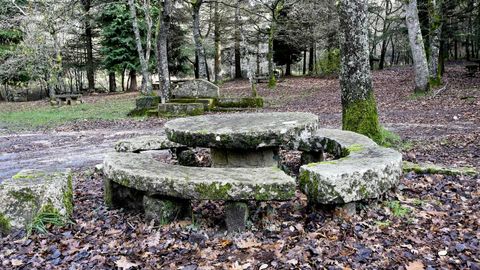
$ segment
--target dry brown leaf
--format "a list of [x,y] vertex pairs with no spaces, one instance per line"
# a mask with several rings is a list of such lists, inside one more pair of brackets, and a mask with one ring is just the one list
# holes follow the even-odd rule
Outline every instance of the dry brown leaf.
[[421,260],[417,260],[412,262],[411,262],[406,266],[406,270],[424,270],[424,265]]
[[125,256],[121,256],[120,259],[115,262],[115,265],[121,269],[130,269],[139,265],[128,260]]
[[12,266],[17,267],[15,266],[20,266],[24,264],[23,261],[16,259],[12,259],[11,262]]
[[260,247],[262,244],[253,240],[246,239],[248,240],[243,240],[236,242],[236,246],[240,249],[246,249],[256,247]]

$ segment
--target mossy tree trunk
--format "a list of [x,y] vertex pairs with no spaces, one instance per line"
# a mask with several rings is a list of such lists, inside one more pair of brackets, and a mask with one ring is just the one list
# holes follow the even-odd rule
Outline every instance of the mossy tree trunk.
[[277,29],[277,20],[285,4],[285,0],[275,0],[272,4],[270,8],[272,19],[271,17],[270,29],[268,39],[268,51],[267,55],[268,65],[269,87],[274,89],[276,86],[276,80],[274,72],[273,59],[273,42]]
[[442,18],[442,0],[429,0],[429,4],[430,36],[430,40],[429,44],[430,48],[429,53],[429,65],[430,80],[432,84],[439,85],[441,82],[441,71],[439,67],[440,48],[441,42]]
[[381,139],[376,103],[374,97],[369,64],[367,11],[368,5],[368,0],[340,0],[339,4],[340,26],[341,69],[340,76],[342,107],[342,125],[344,130],[349,130],[363,134],[377,141]]
[[421,93],[425,93],[429,91],[429,75],[428,66],[424,44],[419,20],[417,5],[417,0],[406,0],[405,7],[406,23],[408,31],[409,41],[414,64],[415,80],[415,92]]
[[195,50],[198,63],[197,66],[198,74],[198,78],[203,79],[207,79],[206,59],[204,50],[203,46],[203,42],[200,30],[200,10],[202,3],[203,5],[203,0],[196,0],[191,3],[192,7],[193,26],[192,31],[193,29],[193,36],[195,44]]
[[157,47],[157,65],[159,73],[159,83],[160,81],[159,90],[159,95],[161,99],[162,104],[168,102],[170,95],[170,77],[168,65],[168,52],[167,48],[168,34],[170,29],[171,17],[171,5],[170,0],[166,0],[162,1],[159,1],[159,17],[157,29],[157,41],[156,39]]

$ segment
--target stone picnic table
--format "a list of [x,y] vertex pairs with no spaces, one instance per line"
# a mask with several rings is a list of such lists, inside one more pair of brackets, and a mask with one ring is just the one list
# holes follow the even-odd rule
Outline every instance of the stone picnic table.
[[263,167],[278,166],[278,151],[281,146],[301,137],[307,137],[318,128],[318,117],[309,113],[289,112],[287,113],[249,113],[209,115],[186,118],[181,118],[170,121],[165,124],[165,129],[168,139],[174,142],[188,146],[197,147],[207,147],[211,149],[212,167]]
[[[228,231],[243,231],[246,227],[248,216],[248,201],[284,201],[294,199],[297,189],[306,194],[310,203],[342,205],[366,199],[376,198],[398,183],[401,173],[401,154],[394,150],[381,147],[365,136],[353,132],[318,128],[318,116],[309,113],[295,112],[270,112],[207,115],[173,119],[164,125],[166,136],[147,136],[118,142],[115,148],[118,152],[107,155],[103,165],[105,201],[108,206],[123,207],[143,211],[147,219],[163,223],[191,215],[191,200],[219,200],[225,202],[225,221]],[[195,147],[210,148],[212,167],[200,167],[171,164],[154,158],[148,152],[168,149],[173,153]],[[279,149],[302,151],[302,165],[297,179],[286,173],[279,161]],[[334,156],[334,160],[324,161],[324,152]]]

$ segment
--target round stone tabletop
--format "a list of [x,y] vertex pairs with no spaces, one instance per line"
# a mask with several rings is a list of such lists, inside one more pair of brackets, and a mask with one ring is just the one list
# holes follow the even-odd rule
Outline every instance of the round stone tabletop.
[[273,112],[269,113],[243,113],[231,114],[209,115],[181,118],[169,121],[165,125],[165,129],[168,139],[174,142],[190,146],[209,147],[223,149],[255,149],[269,147],[276,147],[301,136],[309,134],[318,128],[318,117],[312,113],[292,112]]

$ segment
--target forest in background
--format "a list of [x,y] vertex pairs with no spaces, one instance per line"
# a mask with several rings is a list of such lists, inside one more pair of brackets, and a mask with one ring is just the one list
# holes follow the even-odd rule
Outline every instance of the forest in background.
[[[339,15],[334,1],[294,0],[240,0],[232,1],[210,0],[131,0],[125,1],[87,0],[0,0],[0,22],[0,99],[13,101],[15,94],[23,94],[28,100],[63,93],[133,91],[139,89],[145,94],[152,94],[152,81],[168,97],[169,78],[197,77],[220,83],[233,78],[251,78],[255,76],[268,76],[270,86],[275,87],[274,71],[279,68],[284,75],[337,75],[340,68],[339,35]],[[423,56],[428,61],[429,85],[439,85],[445,61],[461,59],[478,61],[480,48],[480,4],[473,0],[433,0],[405,1],[383,0],[369,1],[368,16],[369,59],[372,70],[392,66],[413,64],[423,49]],[[422,48],[409,44],[409,20],[404,19],[413,5],[416,9],[422,40]],[[426,90],[426,79],[415,84],[418,91]],[[137,85],[137,77],[141,77],[141,85]]]

